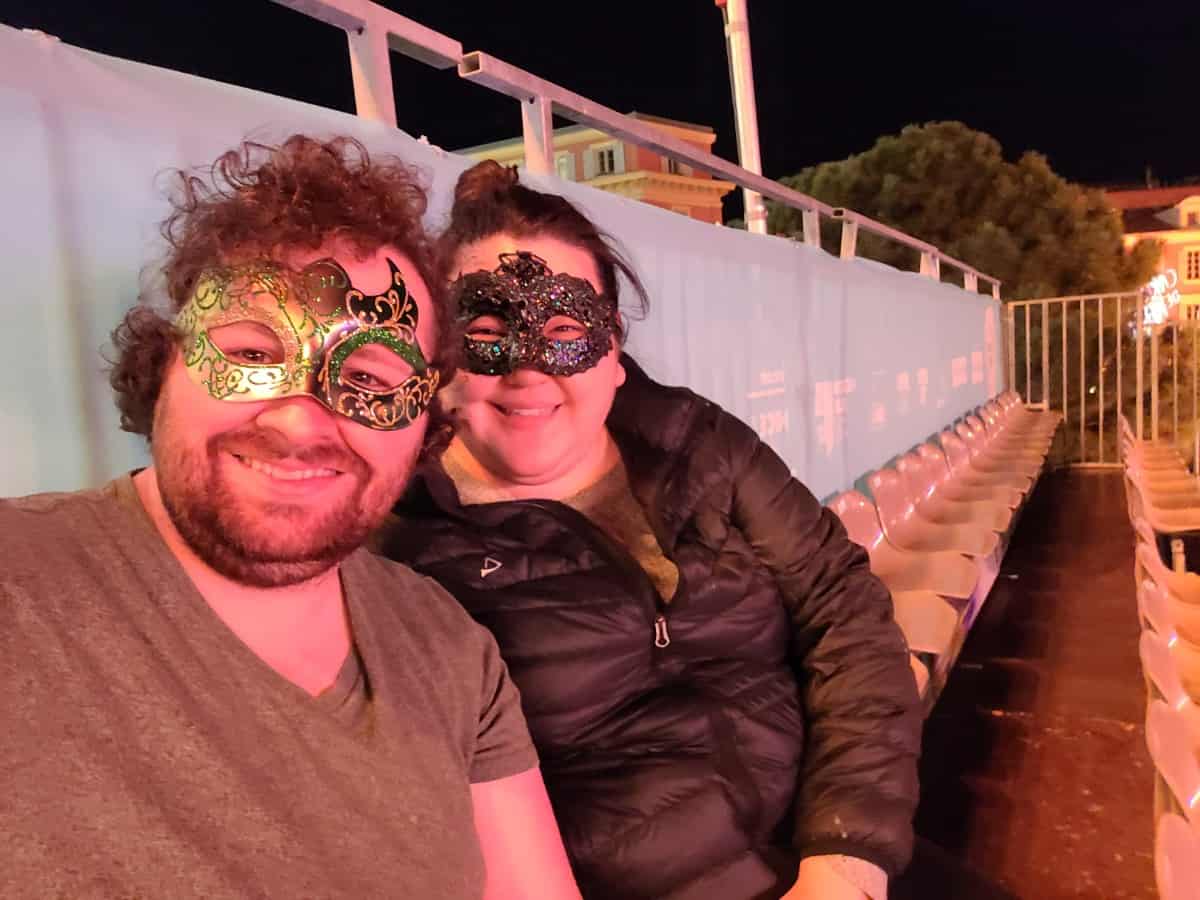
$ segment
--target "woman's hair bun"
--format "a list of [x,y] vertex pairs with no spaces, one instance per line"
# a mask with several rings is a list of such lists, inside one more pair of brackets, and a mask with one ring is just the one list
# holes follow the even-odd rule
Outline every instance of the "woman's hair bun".
[[456,184],[454,198],[455,206],[462,204],[471,204],[495,198],[509,191],[518,184],[518,172],[516,166],[503,166],[493,160],[484,160],[462,173]]
[[520,183],[516,167],[505,167],[493,160],[485,160],[462,172],[457,182],[448,226],[439,239],[442,279],[447,282],[458,276],[457,257],[462,247],[499,234],[506,234],[518,239],[550,237],[581,248],[595,259],[601,280],[593,286],[615,304],[619,303],[618,273],[625,277],[638,295],[642,313],[649,307],[646,290],[633,268],[598,227],[566,198],[558,194],[542,192]]

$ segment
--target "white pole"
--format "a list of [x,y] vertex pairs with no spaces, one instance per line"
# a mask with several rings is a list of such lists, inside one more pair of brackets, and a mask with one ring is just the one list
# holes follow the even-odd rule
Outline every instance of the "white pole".
[[[715,0],[716,6],[722,10],[735,112],[735,119],[740,163],[743,168],[757,175],[762,175],[748,20],[748,0]],[[760,194],[744,188],[743,193],[747,231],[766,234],[766,211]]]
[[357,116],[381,122],[395,128],[397,123],[387,31],[368,21],[360,30],[347,32]]
[[526,169],[532,173],[549,175],[555,173],[552,115],[552,105],[545,97],[535,97],[521,103]]

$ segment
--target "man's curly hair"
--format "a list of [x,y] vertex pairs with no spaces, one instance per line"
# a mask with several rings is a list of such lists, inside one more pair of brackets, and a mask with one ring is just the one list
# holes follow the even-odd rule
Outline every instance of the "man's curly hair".
[[[359,254],[370,255],[386,244],[395,246],[409,257],[428,289],[434,310],[437,341],[431,361],[445,385],[454,375],[458,343],[437,272],[433,245],[422,224],[428,197],[412,169],[394,157],[372,159],[363,145],[348,136],[321,141],[302,135],[292,135],[277,148],[249,141],[221,155],[211,166],[207,179],[181,169],[171,173],[173,188],[169,195],[172,211],[160,229],[169,247],[162,269],[172,316],[188,301],[199,276],[208,268],[253,258],[275,258],[286,250],[315,250],[330,241],[345,242]],[[109,373],[123,430],[151,437],[153,415],[166,367],[180,338],[172,323],[142,301],[129,311],[111,336],[116,353]],[[429,409],[434,418],[426,439],[426,452],[437,452],[450,438],[447,421],[436,418],[437,403]]]

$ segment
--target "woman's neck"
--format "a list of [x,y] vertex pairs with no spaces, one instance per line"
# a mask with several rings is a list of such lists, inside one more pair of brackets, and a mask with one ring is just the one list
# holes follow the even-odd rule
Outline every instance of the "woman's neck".
[[443,466],[458,490],[461,502],[465,505],[512,500],[540,499],[561,500],[574,495],[596,483],[615,467],[620,460],[620,453],[609,432],[605,429],[603,443],[592,453],[562,474],[552,474],[548,477],[518,481],[496,475],[482,463],[460,436],[454,438],[444,454]]

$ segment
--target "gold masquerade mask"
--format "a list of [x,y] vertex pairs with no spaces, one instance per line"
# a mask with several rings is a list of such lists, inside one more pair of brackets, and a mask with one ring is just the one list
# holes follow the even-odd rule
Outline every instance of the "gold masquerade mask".
[[183,336],[183,359],[190,378],[216,399],[233,402],[253,402],[305,395],[313,397],[331,410],[373,430],[394,430],[407,427],[429,407],[439,382],[439,372],[430,369],[417,340],[419,310],[394,262],[387,260],[393,281],[386,293],[370,296],[353,287],[345,270],[334,259],[322,259],[307,266],[297,276],[267,260],[234,268],[214,269],[201,274],[191,298],[179,312],[175,324]]

